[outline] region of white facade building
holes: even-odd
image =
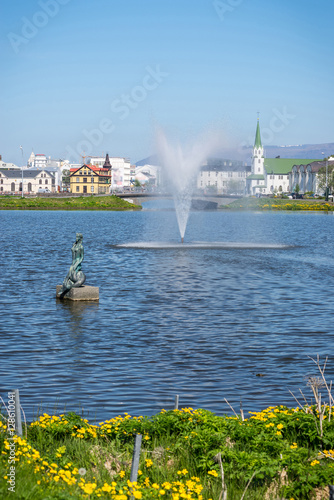
[[[321,195],[323,194],[324,189],[319,187],[319,180],[318,173],[320,169],[326,169],[326,161],[314,161],[307,164],[298,164],[294,165],[290,174],[289,173],[290,187],[291,192],[292,190],[293,192],[298,184],[300,193],[311,192]],[[327,165],[331,172],[334,166],[334,160],[329,162],[328,160]]]
[[[126,158],[118,157],[109,157],[110,162],[112,166],[111,171],[112,179],[112,183],[111,190],[121,190],[125,187],[129,187],[131,184],[131,167],[130,160]],[[102,169],[106,158],[104,157],[93,156],[89,158],[88,164],[94,165]]]
[[[143,182],[151,184],[157,186],[159,186],[161,182],[161,167],[147,164],[146,165],[136,166],[135,169],[135,179],[140,180],[138,181]]]
[[[246,178],[249,173],[251,167],[246,165],[241,161],[222,159],[209,158],[206,163],[206,164],[201,167],[197,180],[197,189],[204,191],[204,192],[213,191],[218,194],[238,194],[243,195],[245,192],[246,182]]]
[[[306,159],[282,158],[265,158],[264,151],[261,140],[259,121],[258,119],[254,146],[253,149],[252,166],[251,175],[247,176],[246,187],[246,191],[248,195],[272,194],[282,192],[282,193],[291,191],[292,185],[290,174],[292,171],[294,165],[307,164],[314,162],[315,160]]]
[[[19,170],[0,170],[0,193],[22,193],[22,174],[23,176],[23,193],[51,192],[55,192],[56,188],[55,181],[55,176],[51,173],[45,170],[27,169]]]

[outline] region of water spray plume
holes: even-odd
[[[209,137],[201,138],[194,142],[191,146],[187,145],[182,147],[178,144],[174,145],[168,141],[164,132],[160,129],[157,133],[157,150],[160,164],[169,180],[173,195],[178,225],[181,238],[181,243],[183,243],[190,210],[193,192],[196,185],[197,175],[201,166],[205,163],[209,155],[214,153],[222,143],[214,133]]]

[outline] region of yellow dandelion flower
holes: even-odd
[[[208,471],[208,474],[214,476],[214,477],[218,477],[218,474],[216,470],[212,470]]]

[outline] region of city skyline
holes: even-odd
[[[78,161],[81,155],[108,152],[113,156],[130,157],[132,164],[154,152],[155,128],[160,125],[172,137],[181,141],[189,141],[211,131],[222,136],[222,145],[232,150],[253,142],[255,121],[259,110],[264,145],[323,143],[334,141],[332,117],[334,111],[331,23],[334,6],[329,2],[273,2],[238,0],[158,3],[150,0],[138,4],[132,0],[126,3],[101,1],[80,3],[76,0],[48,0],[28,3],[20,1],[3,5],[1,48],[3,59],[2,95],[1,152],[3,159],[22,165],[21,146],[23,147],[25,164],[31,151]]]

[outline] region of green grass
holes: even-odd
[[[73,210],[128,210],[141,209],[141,205],[135,205],[116,196],[112,195],[108,196],[70,197],[59,198],[55,197],[46,197],[24,198],[8,196],[0,196],[0,210]]]
[[[94,425],[74,413],[51,417],[45,413],[27,427],[27,438],[18,438],[15,443],[16,463],[16,475],[15,496],[8,491],[9,455],[7,430],[4,425],[0,425],[1,475],[0,498],[37,499],[52,499],[111,498],[117,500],[126,500],[132,497],[146,499],[164,498],[174,500],[188,499],[207,500],[218,500],[222,489],[222,465],[224,473],[228,500],[240,500],[249,482],[246,498],[250,500],[275,499],[279,498],[312,500],[316,491],[323,491],[325,496],[327,486],[334,483],[334,452],[331,448],[334,442],[334,411],[324,407],[323,436],[319,434],[315,422],[318,417],[316,407],[308,407],[307,411],[279,406],[251,414],[243,421],[240,416],[218,416],[209,411],[186,408],[180,410],[164,411],[151,417],[132,417],[126,414]],[[140,469],[137,485],[129,483],[134,437],[138,432],[143,436],[140,460]]]
[[[232,210],[256,210],[267,211],[272,210],[276,211],[280,210],[301,211],[334,211],[334,204],[323,200],[303,199],[294,200],[277,198],[260,198],[246,197],[220,207],[220,208]]]

